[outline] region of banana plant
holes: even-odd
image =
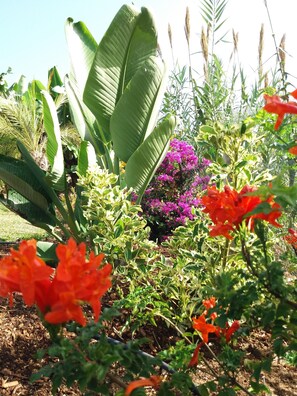
[[[82,22],[75,23],[69,18],[66,23],[66,33],[71,63],[71,72],[66,76],[65,85],[74,122],[83,140],[87,140],[94,148],[99,165],[121,177],[119,161],[126,163],[123,184],[134,189],[138,195],[138,202],[166,153],[176,122],[175,117],[168,116],[156,127],[157,117],[165,89],[167,76],[165,64],[159,54],[156,29],[150,12],[144,7],[140,12],[125,4],[118,12],[98,46],[92,35]],[[89,156],[84,155],[85,160]]]
[[[120,160],[126,164],[122,185],[134,189],[140,200],[148,184],[166,153],[176,122],[175,117],[167,116],[157,125],[157,118],[166,83],[166,67],[158,52],[157,34],[151,14],[145,7],[139,12],[124,4],[118,12],[100,43],[96,42],[83,22],[74,23],[72,19],[66,21],[66,35],[71,61],[71,69],[65,80],[65,87],[69,102],[71,117],[81,137],[77,173],[84,174],[90,165],[96,162],[102,167],[120,176]],[[15,159],[0,155],[0,178],[13,189],[5,204],[34,224],[43,228],[58,238],[73,236],[79,242],[85,219],[80,208],[81,191],[77,190],[75,199],[70,203],[64,165],[59,120],[53,99],[48,91],[42,89],[41,94],[43,111],[44,127],[47,138],[46,154],[50,168],[46,172],[38,166],[23,143],[17,142],[22,159]],[[53,69],[50,75],[52,84],[61,82]]]

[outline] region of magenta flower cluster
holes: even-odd
[[[144,195],[142,201],[143,212],[152,230],[152,238],[161,240],[169,236],[176,227],[185,224],[186,219],[194,219],[193,208],[200,204],[200,199],[196,197],[200,191],[206,188],[209,181],[209,177],[206,173],[206,169],[210,165],[210,161],[206,159],[199,160],[196,154],[193,146],[184,141],[172,139],[169,150]]]

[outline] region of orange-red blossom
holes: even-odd
[[[21,292],[25,303],[29,306],[36,304],[47,322],[54,324],[58,324],[73,320],[83,326],[87,323],[81,307],[84,302],[90,304],[93,310],[95,320],[98,320],[101,309],[100,299],[111,285],[110,273],[112,268],[110,264],[102,265],[103,255],[96,256],[92,252],[86,261],[86,247],[84,243],[78,244],[71,238],[66,245],[60,244],[57,248],[57,255],[59,262],[56,272],[37,256],[36,240],[25,241],[21,243],[18,251],[11,249],[11,254],[0,260],[0,297],[10,297],[11,304],[13,292]]]
[[[297,250],[297,231],[291,228],[289,228],[288,231],[289,232],[288,234],[284,236],[284,240],[289,244],[295,249]]]
[[[128,385],[125,391],[125,396],[130,396],[131,393],[136,389],[142,387],[148,386],[152,387],[156,390],[158,390],[162,381],[162,377],[154,375],[150,376],[152,377],[146,378],[145,378],[133,381]]]
[[[260,196],[254,195],[250,195],[248,194],[257,190],[251,186],[246,186],[239,192],[227,186],[224,187],[224,191],[220,191],[214,186],[207,188],[207,194],[202,197],[202,203],[204,206],[203,212],[208,213],[214,225],[210,226],[210,236],[214,237],[220,235],[224,236],[229,239],[232,239],[230,232],[235,231],[245,221],[250,231],[254,231],[254,219],[261,219],[266,221],[277,227],[281,227],[282,226],[275,221],[281,216],[281,206],[274,201],[272,196],[263,200]],[[270,213],[259,213],[251,215],[247,215],[251,212],[260,204],[265,202],[270,205]]]
[[[275,95],[271,96],[264,94],[264,98],[266,103],[263,109],[268,112],[274,114],[278,115],[274,128],[277,131],[283,121],[286,114],[297,114],[297,102],[283,102],[279,96]],[[289,152],[294,155],[297,155],[297,146],[289,148]],[[297,88],[290,95],[297,99]]]
[[[208,323],[206,317],[210,308],[214,308],[216,304],[215,296],[209,299],[203,301],[203,304],[206,309],[202,315],[197,318],[193,318],[193,328],[199,332],[201,336],[202,340],[197,346],[189,363],[189,367],[192,367],[198,364],[198,355],[200,350],[203,345],[209,343],[209,334],[213,334],[220,338],[224,338],[227,343],[229,343],[234,332],[238,330],[240,326],[239,322],[236,319],[230,326],[227,322],[225,328],[222,328],[213,324],[214,321],[217,316],[215,312],[209,315],[212,320],[212,323]]]

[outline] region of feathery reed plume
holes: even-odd
[[[173,45],[172,32],[171,26],[172,25],[168,24],[168,34],[171,50],[172,64],[174,65],[175,62],[174,59]]]
[[[238,35],[239,37],[238,31],[236,34],[233,28],[232,30],[233,40],[234,50],[233,48],[234,53],[238,51]]]
[[[264,88],[267,88],[269,86],[268,73],[266,72],[264,76]]]
[[[189,47],[190,37],[190,16],[189,7],[186,7],[186,11],[185,24],[185,28],[184,26],[186,38],[188,45]]]
[[[202,28],[201,34],[201,38],[200,42],[202,51],[202,53],[206,64],[208,61],[208,42],[207,37],[205,33],[203,26]]]
[[[286,35],[284,34],[281,39],[278,49],[279,57],[280,61],[280,65],[282,73],[286,72],[285,71],[285,67],[286,57],[285,47]]]
[[[172,25],[168,24],[168,35],[171,49],[173,49],[172,34],[171,26]]]
[[[235,33],[234,29],[232,29],[233,43],[233,49],[230,56],[229,63],[234,55],[235,58],[235,55],[238,51],[238,46],[239,36],[239,32]]]
[[[264,24],[261,25],[261,26],[259,38],[258,55],[258,69],[259,81],[262,77],[263,73],[263,58],[264,40]]]

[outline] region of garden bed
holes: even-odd
[[[5,300],[0,300],[0,321],[1,325],[0,338],[0,396],[17,395],[51,396],[51,382],[46,378],[30,384],[30,376],[46,363],[46,359],[37,362],[36,355],[38,349],[46,348],[49,344],[49,338],[39,319],[35,309],[24,306],[20,297],[16,296],[14,304],[11,309]],[[292,396],[297,394],[297,369],[283,362],[274,360],[271,373],[264,373],[262,379],[271,390],[271,395],[278,396]],[[260,360],[265,357],[266,352],[269,348],[270,334],[258,330],[246,338],[239,340],[238,347],[247,352],[247,359]],[[140,336],[145,336],[150,340],[148,352],[152,353],[158,350],[160,342],[170,338],[167,327],[161,328],[163,322],[158,322],[158,329],[151,327],[144,328]],[[76,387],[69,388],[62,386],[58,392],[58,396],[83,395]],[[248,382],[249,372],[243,372],[241,378],[241,383],[245,386]],[[202,371],[199,370],[199,377],[194,379],[197,384],[205,382],[207,375],[201,376]],[[115,336],[114,330],[111,330],[111,335]],[[164,336],[156,338],[156,334]]]

